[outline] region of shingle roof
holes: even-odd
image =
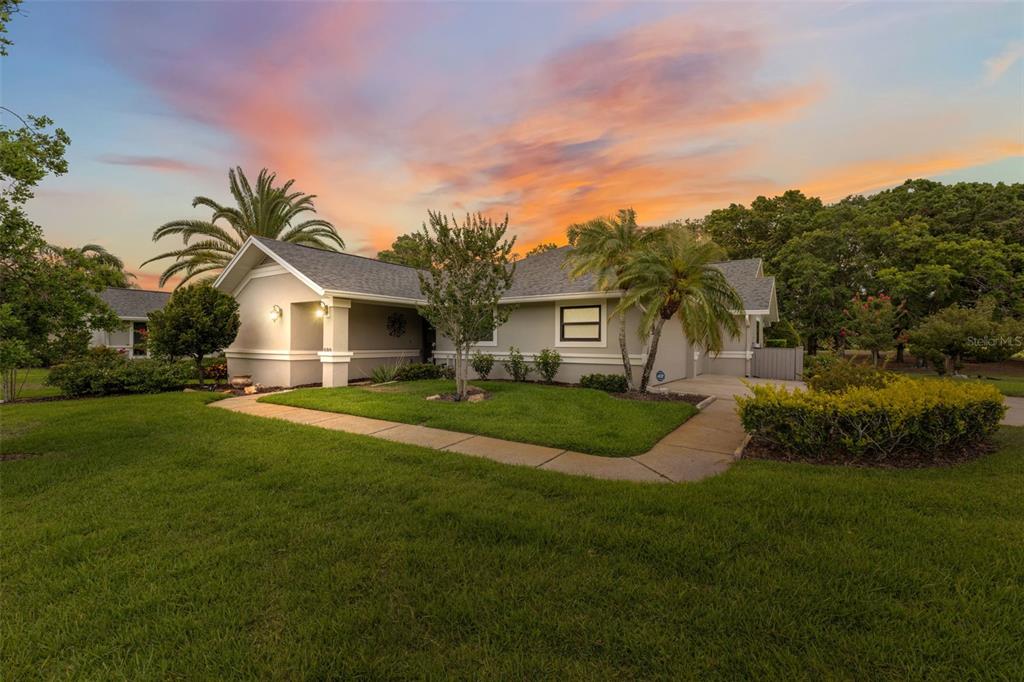
[[[351,254],[324,250],[270,239],[257,237],[255,239],[325,290],[338,291],[417,299],[421,297],[417,269]]]
[[[421,298],[417,269],[350,254],[324,250],[263,238],[256,238],[263,245],[324,290],[341,291],[416,299]],[[565,246],[517,261],[514,282],[504,296],[511,298],[588,293],[596,290],[595,275],[585,275],[573,280],[562,264],[571,247]],[[761,264],[760,258],[715,263],[743,299],[747,310],[764,310],[770,307],[774,278],[760,276]]]
[[[166,292],[135,289],[115,288],[107,288],[98,295],[121,318],[147,318],[150,312],[163,308],[171,294]]]

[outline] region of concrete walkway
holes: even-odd
[[[1006,396],[1005,400],[1008,410],[1002,422],[1003,425],[1016,426],[1024,426],[1024,398],[1020,397],[1014,397]]]
[[[526,466],[569,474],[607,479],[647,482],[671,482],[696,481],[722,472],[733,462],[745,436],[735,412],[733,400],[718,399],[664,438],[648,452],[634,457],[604,457],[548,447],[414,425],[288,406],[257,402],[259,396],[253,395],[215,401],[211,406],[239,413],[282,420],[485,458],[507,464]]]

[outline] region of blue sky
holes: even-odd
[[[702,215],[713,208],[796,187],[829,200],[894,185],[909,177],[1024,182],[1024,4],[890,3],[682,4],[599,3],[166,3],[28,2],[9,28],[15,45],[0,67],[3,105],[22,113],[48,114],[72,135],[67,176],[46,180],[29,209],[51,240],[71,244],[102,242],[132,267],[175,244],[152,244],[152,229],[173,218],[195,215],[190,200],[197,193],[227,200],[226,169],[239,164],[254,176],[265,165],[318,197],[319,212],[336,224],[352,251],[372,254],[398,234],[417,228],[429,209],[507,213],[523,247],[547,240],[561,241],[568,223],[633,205],[645,224]],[[153,264],[141,272],[144,285],[162,268]]]

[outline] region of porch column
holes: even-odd
[[[750,377],[752,361],[751,356],[752,348],[751,333],[751,320],[750,315],[745,315],[745,335],[744,370],[744,377]]]
[[[326,311],[323,321],[323,349],[318,355],[322,364],[322,383],[324,387],[347,386],[349,365],[352,355],[349,349],[349,317],[351,301],[330,296],[321,299]]]

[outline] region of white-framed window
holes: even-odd
[[[555,345],[563,347],[606,347],[605,331],[607,315],[605,301],[581,301],[560,303],[556,304],[556,332]]]
[[[496,326],[495,328],[491,330],[490,338],[481,339],[472,345],[477,346],[493,347],[497,346],[498,338],[498,331]]]

